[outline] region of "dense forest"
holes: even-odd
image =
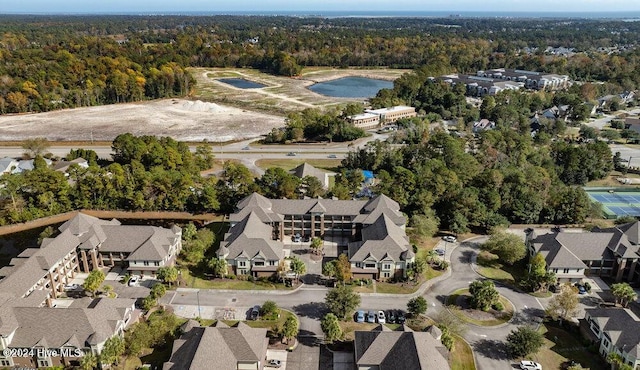
[[[615,92],[640,86],[640,52],[637,48],[640,36],[640,22],[626,22],[613,20],[503,19],[443,18],[321,18],[233,16],[12,16],[0,16],[0,113],[36,112],[62,108],[105,104],[186,95],[192,90],[194,81],[187,71],[187,67],[251,67],[286,76],[298,75],[304,66],[423,68],[423,73],[434,76],[450,72],[472,73],[476,70],[501,67],[535,70],[565,74],[576,80],[607,82],[606,90]],[[552,48],[565,47],[561,53]]]
[[[463,232],[471,228],[484,230],[510,223],[581,223],[590,215],[599,215],[580,186],[591,180],[604,178],[613,168],[613,159],[607,144],[598,140],[580,144],[534,139],[526,132],[505,127],[481,133],[478,139],[460,137],[440,131],[426,132],[419,139],[400,147],[384,142],[375,141],[349,153],[338,170],[334,186],[327,192],[315,177],[298,178],[281,168],[269,168],[258,179],[242,164],[226,162],[218,177],[202,177],[201,171],[211,167],[213,159],[210,146],[201,145],[192,154],[186,144],[171,139],[122,134],[113,141],[114,162],[96,161],[97,156],[89,150],[73,150],[67,160],[82,156],[90,159],[88,169],[73,165],[68,177],[48,166],[40,156],[36,157],[34,170],[0,176],[1,224],[19,222],[80,208],[136,210],[167,210],[199,212],[232,212],[239,200],[253,192],[258,192],[272,198],[289,198],[327,196],[348,199],[382,193],[396,200],[413,224],[431,224],[434,231],[438,227],[447,228],[455,232]],[[376,172],[377,184],[367,192],[363,192],[362,168]]]

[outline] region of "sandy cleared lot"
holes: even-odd
[[[0,141],[17,141],[35,137],[45,137],[51,141],[111,141],[119,134],[129,132],[136,135],[146,135],[169,136],[182,141],[199,141],[222,142],[257,137],[268,132],[273,128],[284,126],[284,117],[245,110],[213,103],[180,99],[167,99],[154,101],[71,109],[34,114],[0,116]]]
[[[296,78],[269,75],[256,70],[231,68],[223,69],[193,68],[189,70],[197,81],[195,97],[199,100],[172,99],[63,110],[43,113],[0,116],[0,141],[18,141],[35,137],[45,137],[51,141],[111,141],[119,134],[129,132],[136,135],[170,136],[177,140],[194,142],[198,141],[223,142],[252,138],[268,133],[275,127],[284,126],[286,113],[308,108],[331,109],[337,105],[359,100],[348,98],[335,98],[319,95],[307,89],[311,84],[347,76],[356,76],[392,80],[399,77],[408,70],[378,69],[349,69],[305,68],[301,76]],[[237,77],[264,84],[264,89],[239,89],[217,80],[224,77]]]

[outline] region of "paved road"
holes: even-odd
[[[301,318],[300,330],[302,347],[292,358],[297,365],[290,368],[301,369],[318,368],[314,366],[308,367],[309,361],[320,357],[320,350],[317,345],[322,337],[319,321],[326,311],[323,303],[327,288],[315,285],[305,285],[296,292],[287,294],[278,294],[271,292],[218,291],[214,290],[188,291],[181,291],[165,297],[178,312],[185,307],[194,307],[198,304],[203,307],[230,307],[246,309],[255,305],[260,305],[267,300],[275,300],[279,306],[293,311]],[[478,370],[512,369],[514,362],[507,360],[503,342],[508,333],[518,325],[539,323],[544,313],[543,306],[535,297],[515,291],[509,287],[498,286],[499,292],[513,303],[517,313],[512,321],[499,327],[481,327],[469,325],[464,337],[472,346],[476,356]],[[428,288],[424,295],[430,305],[428,312],[429,316],[435,316],[441,311],[446,309],[443,304],[450,293],[457,289],[467,287],[470,282],[481,277],[475,272],[475,260],[479,245],[487,239],[482,237],[453,246],[449,242],[447,246],[446,258],[451,261],[451,274]],[[370,294],[362,296],[361,308],[365,310],[390,309],[405,309],[410,296],[402,295],[389,295]]]
[[[497,327],[481,327],[473,325],[469,325],[464,337],[471,345],[474,351],[479,370],[505,369],[513,369],[514,362],[509,361],[506,355],[503,341],[511,330],[518,325],[538,323],[544,315],[543,307],[535,297],[515,291],[510,288],[498,286],[498,292],[511,301],[516,309],[516,314],[510,323]],[[468,287],[469,283],[481,277],[475,271],[475,260],[480,244],[486,241],[486,236],[462,243],[452,250],[447,252],[447,256],[450,260],[452,273],[449,278],[433,285],[425,295],[429,303],[436,305],[429,307],[428,315],[433,316],[446,309],[443,304],[450,293],[458,289]]]

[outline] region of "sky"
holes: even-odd
[[[95,1],[79,0],[0,0],[0,13],[124,13],[217,12],[234,12],[297,11],[303,12],[340,11],[449,11],[454,11],[547,12],[605,12],[640,11],[640,1],[636,0],[438,0],[178,0],[99,0]]]

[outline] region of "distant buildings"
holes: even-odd
[[[439,79],[451,84],[456,84],[461,83],[465,85],[467,95],[480,97],[487,95],[495,95],[501,91],[506,90],[534,89],[535,90],[555,90],[567,88],[569,85],[569,76],[522,70],[501,68],[483,71],[484,70],[477,71],[476,75],[451,74],[439,77]]]
[[[400,119],[415,117],[417,114],[414,107],[404,106],[394,106],[394,107],[375,109],[367,109],[364,113],[347,117],[348,121],[352,123],[354,126],[365,129],[378,127],[378,126],[395,122]]]

